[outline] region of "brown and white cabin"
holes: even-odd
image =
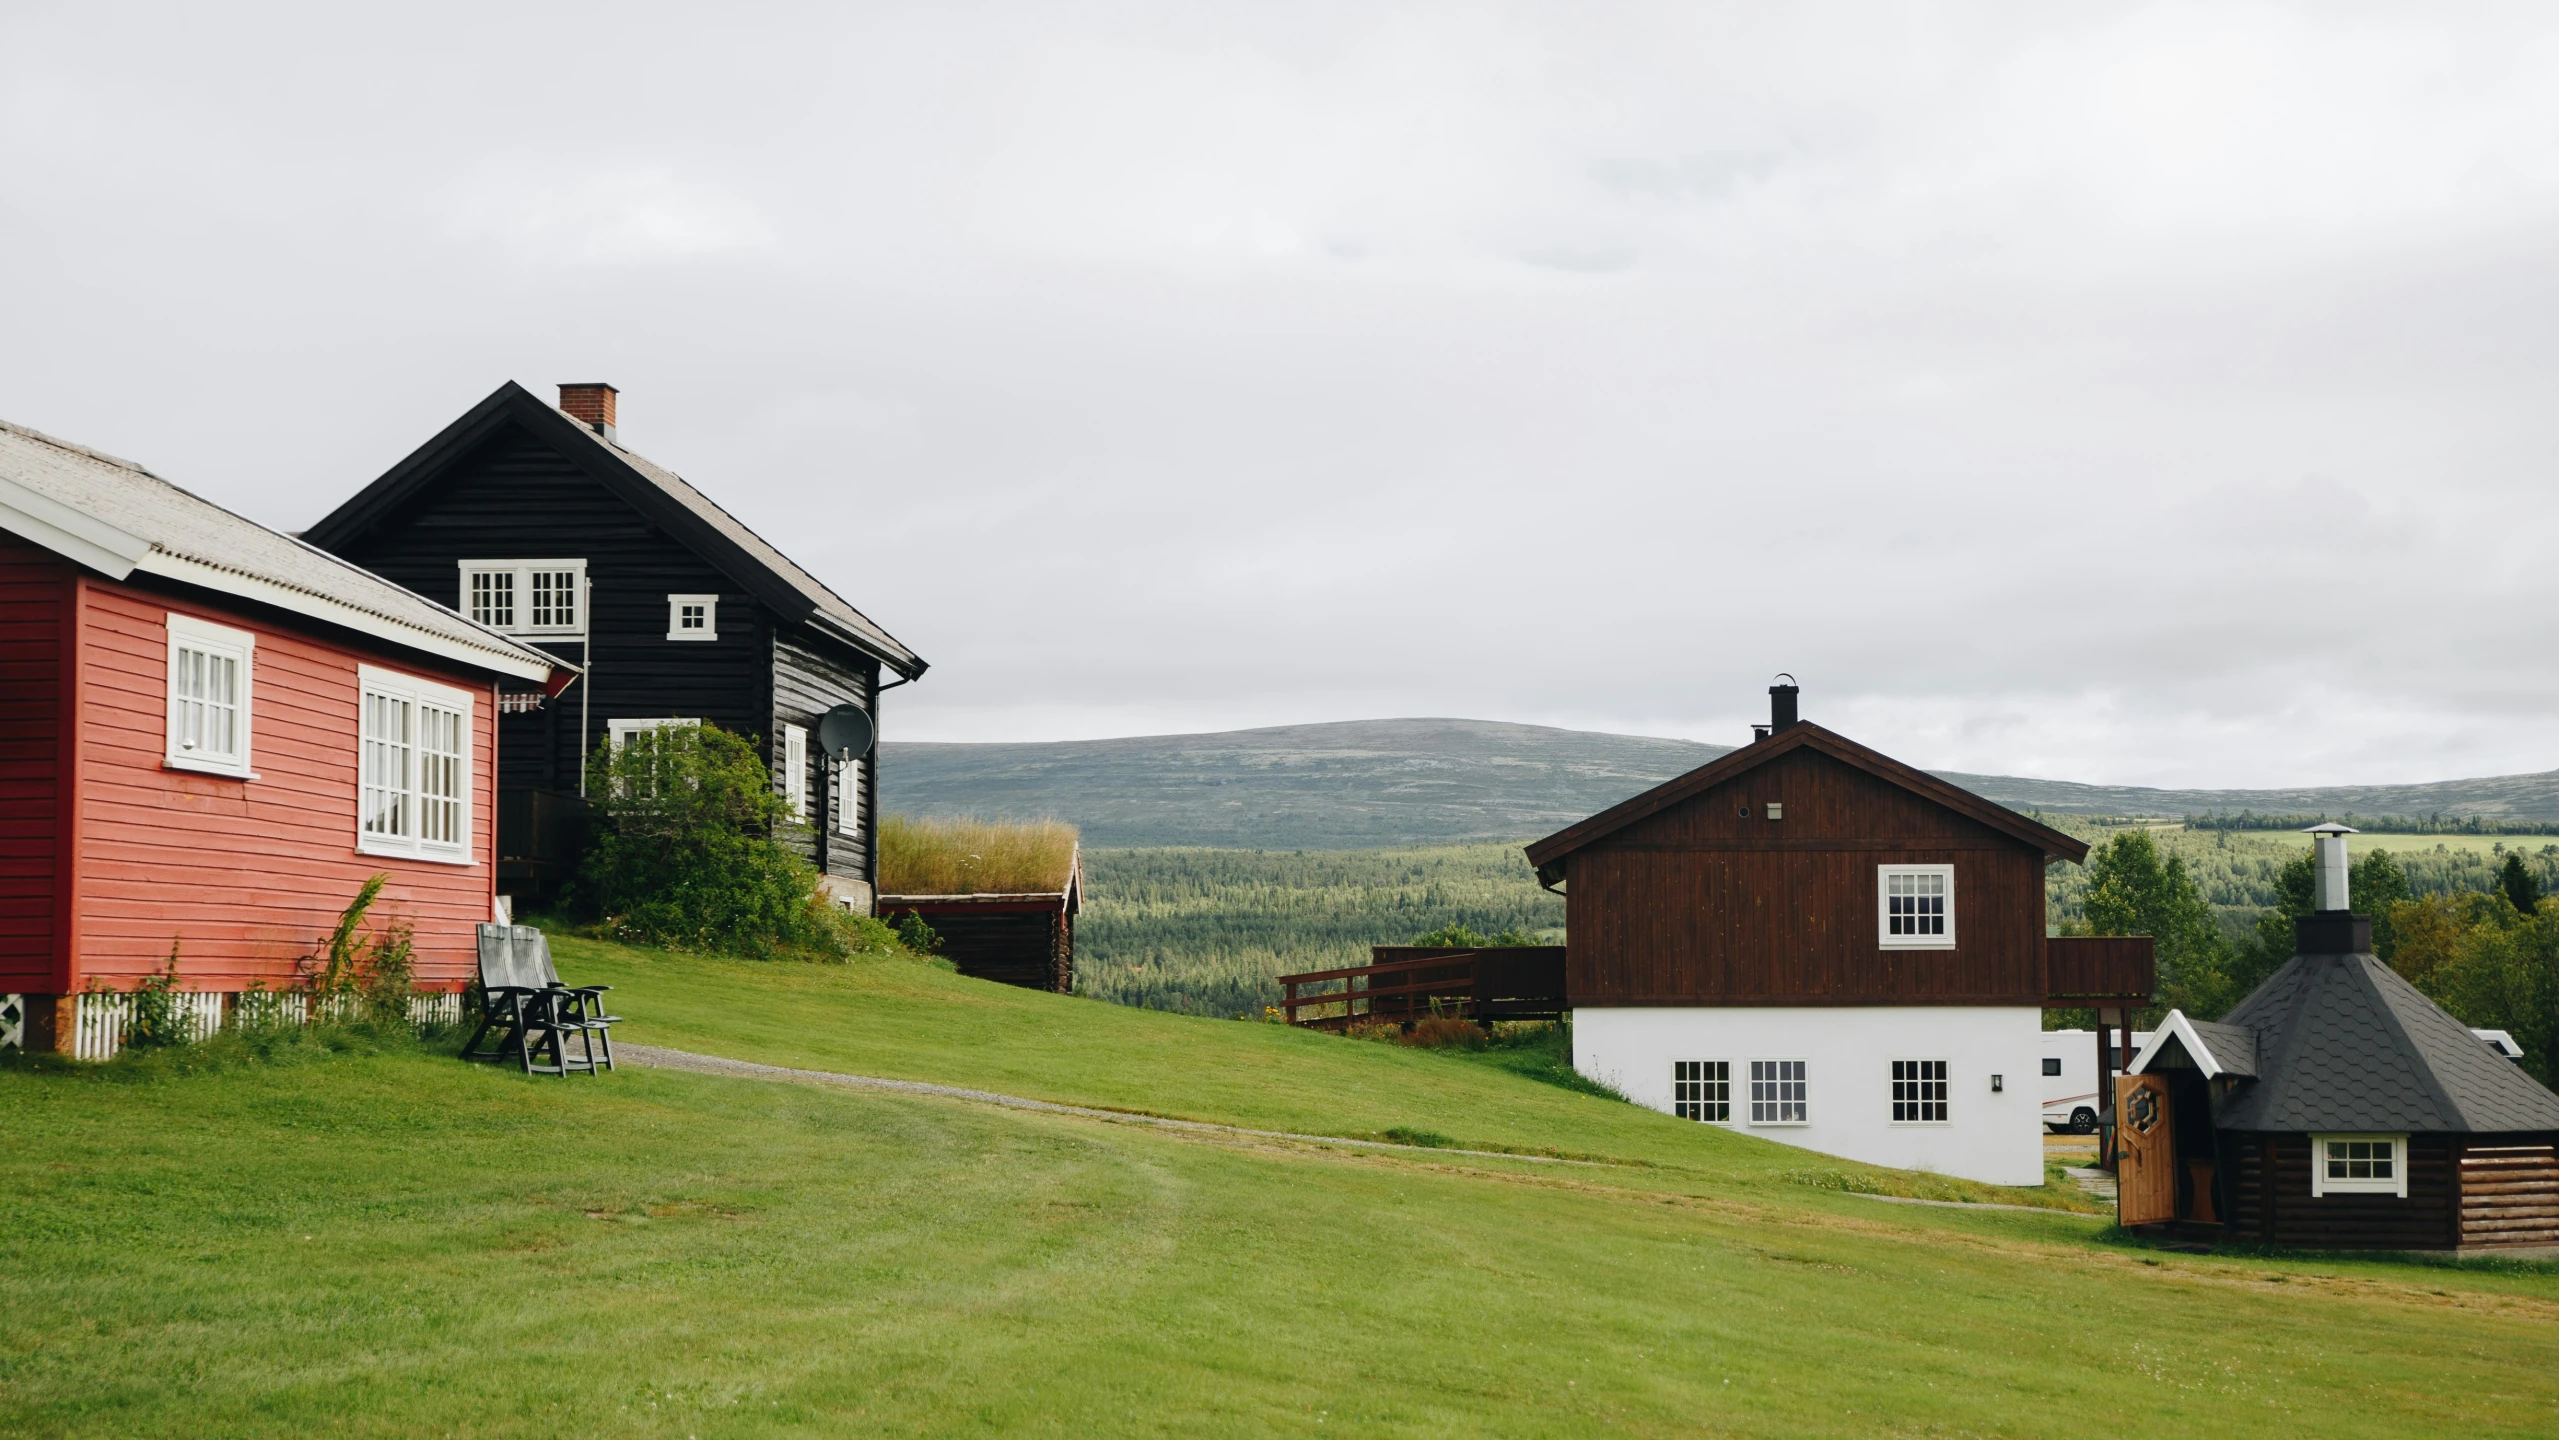
[[[2317,829],[2317,911],[2296,921],[2296,955],[2216,1024],[2171,1011],[2118,1084],[2119,1216],[2126,1226],[2167,1225],[2213,1238],[2293,1247],[2452,1251],[2559,1247],[2559,1101],[2486,1036],[2465,1027],[2372,954],[2370,920],[2347,907],[2344,826]]]
[[[182,1020],[199,1035],[218,1026],[243,992],[292,990],[298,966],[373,873],[389,874],[374,915],[413,926],[416,982],[458,1019],[458,993],[476,970],[475,924],[491,919],[497,887],[492,818],[499,687],[555,692],[572,677],[549,657],[337,558],[232,514],[129,462],[0,423],[0,979],[0,1047],[55,1049],[104,1060],[120,1045],[130,990],[174,961]]]
[[[1797,717],[1797,687],[1772,686],[1772,725],[1749,745],[1527,847],[1542,882],[1567,896],[1566,986],[1576,1068],[1644,1105],[1835,1155],[2007,1184],[2041,1184],[2041,1011],[2048,1006],[2147,1002],[2154,980],[2149,939],[2065,940],[2046,936],[2045,874],[2049,863],[2082,861],[2086,843]]]

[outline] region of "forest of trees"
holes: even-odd
[[[1198,848],[1105,849],[1084,851],[1086,908],[1077,925],[1076,992],[1112,1001],[1195,1014],[1256,1014],[1279,998],[1275,975],[1367,964],[1371,945],[1400,944],[1452,926],[1529,938],[1564,925],[1563,897],[1539,889],[1518,845],[1493,844],[1350,851],[1247,851]]]

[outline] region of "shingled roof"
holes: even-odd
[[[2199,1031],[2244,1031],[2253,1039],[2255,1079],[2243,1081],[2216,1109],[2217,1128],[2265,1132],[2504,1133],[2559,1130],[2559,1098],[2369,953],[2298,954],[2218,1023],[2207,1028],[2174,1012],[2161,1026],[2162,1037],[2181,1022]]]
[[[381,477],[302,533],[316,545],[342,548],[487,437],[511,422],[546,440],[574,464],[695,551],[790,624],[806,624],[856,647],[909,679],[922,675],[928,663],[680,476],[508,381]]]
[[[340,558],[227,511],[137,464],[0,420],[0,527],[118,581],[138,571],[308,616],[420,652],[512,678],[545,682],[568,677],[552,658]]]

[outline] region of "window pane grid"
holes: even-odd
[[[237,658],[205,650],[181,647],[177,650],[172,676],[172,724],[177,751],[197,758],[233,760],[240,758],[240,663]]]
[[[1887,876],[1887,904],[1888,934],[1894,936],[1943,936],[1946,932],[1946,876],[1928,873],[1895,873]]]
[[[2326,1142],[2326,1176],[2333,1180],[2366,1180],[2387,1181],[2395,1178],[2395,1141],[2385,1140],[2333,1140]]]
[[[1751,1087],[1751,1122],[1755,1124],[1805,1123],[1807,1116],[1806,1093],[1806,1062],[1798,1060],[1752,1061],[1750,1065]]]
[[[536,570],[531,575],[531,625],[536,628],[557,629],[574,629],[577,624],[576,575],[574,571]]]
[[[457,712],[420,704],[419,795],[422,840],[432,844],[455,845],[462,844],[464,717]]]
[[[1948,1118],[1948,1060],[1897,1061],[1892,1061],[1892,1118],[1894,1123],[1946,1123]]]
[[[1724,1124],[1730,1120],[1730,1064],[1726,1061],[1676,1061],[1674,1065],[1674,1112],[1679,1118]]]
[[[476,571],[471,574],[471,618],[476,622],[503,629],[515,627],[515,573],[511,571]]]
[[[411,803],[412,707],[407,701],[387,695],[366,694],[363,709],[363,832],[390,838],[415,838]]]

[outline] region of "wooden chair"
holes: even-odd
[[[603,1048],[601,1063],[606,1070],[614,1069],[609,1028],[623,1017],[603,1013],[601,995],[613,987],[604,985],[569,987],[560,978],[553,963],[545,935],[537,929],[517,927],[516,954],[520,965],[529,965],[529,980],[539,984],[558,1001],[566,1016],[585,1039],[590,1074],[596,1068],[592,1042],[600,1041]]]
[[[531,928],[481,923],[477,928],[482,1021],[460,1054],[462,1059],[498,1063],[515,1060],[526,1074],[568,1074],[576,1068],[595,1073],[591,1024],[582,1016],[579,996],[544,976],[548,968],[547,945],[540,931]],[[584,1053],[580,1059],[567,1056],[564,1042],[570,1034],[579,1035]],[[494,1033],[494,1045],[484,1052],[480,1045]]]

